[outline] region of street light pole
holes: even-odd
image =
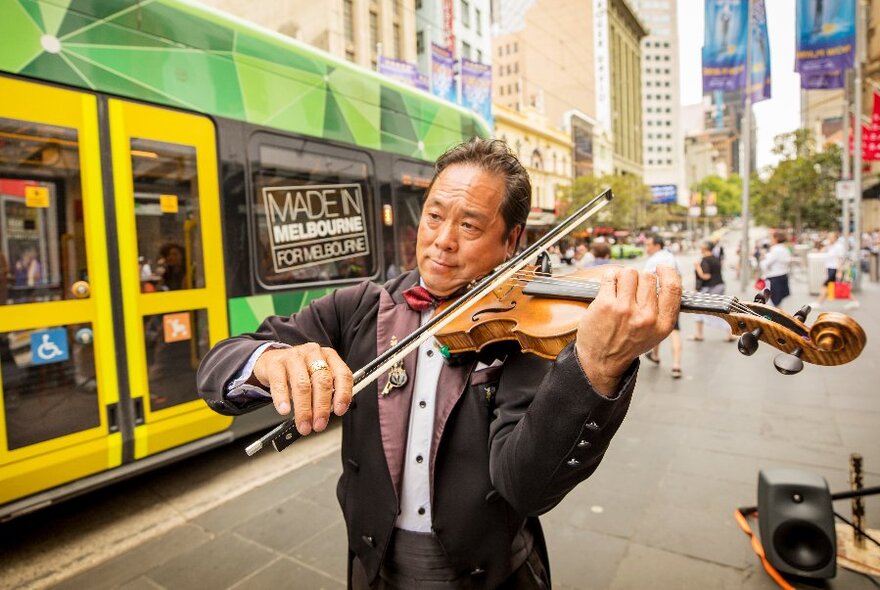
[[[747,36],[745,70],[746,75],[745,88],[745,102],[741,152],[742,156],[741,166],[743,187],[742,192],[742,213],[743,231],[740,258],[740,266],[741,292],[746,294],[751,279],[750,264],[749,235],[749,203],[750,199],[749,190],[750,185],[751,131],[751,63],[752,28],[752,2],[747,2]]]
[[[863,156],[862,151],[863,142],[862,133],[863,91],[862,69],[863,57],[865,50],[864,35],[865,31],[864,20],[864,5],[862,0],[857,0],[856,5],[857,10],[855,27],[856,47],[854,74],[855,95],[854,100],[855,119],[854,124],[854,171],[855,196],[853,204],[853,214],[855,241],[854,261],[856,265],[856,272],[854,276],[853,289],[856,293],[861,291],[861,270],[860,261],[861,239],[861,213]],[[849,206],[849,199],[844,199],[844,206]]]

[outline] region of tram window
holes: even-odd
[[[397,161],[394,165],[394,199],[393,212],[394,238],[393,243],[385,242],[385,258],[389,265],[387,271],[388,278],[392,278],[401,272],[416,268],[416,256],[415,245],[424,197],[433,175],[434,170],[432,165],[413,162]]]
[[[139,267],[142,292],[151,292],[199,288],[204,287],[202,244],[199,222],[199,188],[196,157],[196,151],[193,147],[135,138],[131,140],[131,151]]]
[[[98,405],[92,329],[91,324],[74,324],[61,327],[0,333],[0,374],[2,378],[3,407],[5,416],[7,449],[11,450],[99,426],[100,422]]]
[[[151,410],[155,411],[197,399],[196,382],[196,371],[200,361],[209,349],[209,341],[206,309],[144,316],[144,334],[147,363],[150,406]]]
[[[258,161],[254,163],[254,220],[257,248],[256,270],[259,281],[269,288],[296,284],[372,277],[377,273],[377,265],[373,195],[369,181],[372,171],[369,161],[361,154],[352,151],[350,158],[341,149],[305,151],[263,144],[258,147]]]
[[[53,301],[72,298],[70,287],[78,280],[88,280],[84,232],[77,131],[72,129],[4,118],[0,118],[0,305]]]

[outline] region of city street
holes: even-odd
[[[758,470],[773,467],[791,467],[823,475],[834,492],[848,489],[848,456],[853,451],[864,455],[865,486],[880,484],[880,405],[875,386],[880,328],[880,284],[865,282],[859,309],[852,313],[868,334],[868,345],[856,362],[838,367],[807,366],[800,375],[782,377],[771,362],[777,351],[764,344],[753,357],[741,356],[720,332],[708,329],[705,342],[684,341],[683,379],[671,379],[669,346],[664,344],[659,367],[643,361],[632,408],[598,471],[544,518],[555,588],[571,589],[690,588],[775,589],[733,518],[735,508],[755,504]],[[0,526],[0,559],[4,563],[1,586],[16,588],[344,588],[346,535],[335,497],[339,428],[301,442],[281,455],[268,450],[252,460],[245,457],[240,442]],[[840,569],[829,588],[870,588],[870,581]],[[796,283],[784,307],[791,311],[812,300],[804,283]],[[880,528],[880,498],[866,499],[868,527]],[[682,316],[683,336],[690,334],[695,320]],[[835,510],[849,517],[849,502],[836,502]],[[824,309],[842,310],[842,302],[830,302]],[[692,258],[681,258],[682,267],[689,270]]]

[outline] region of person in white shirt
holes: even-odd
[[[791,263],[791,253],[785,244],[786,238],[785,233],[777,231],[772,235],[772,245],[766,254],[760,262],[760,266],[763,278],[768,282],[770,289],[770,299],[774,306],[779,307],[783,299],[790,295],[789,282],[789,275]]]
[[[844,239],[836,232],[830,232],[827,242],[828,246],[826,253],[826,271],[827,275],[821,291],[818,300],[812,303],[813,308],[819,308],[824,304],[827,298],[827,288],[828,284],[843,279],[842,272],[846,264],[846,245]],[[845,307],[847,309],[856,309],[859,305],[858,301],[851,294],[850,301]]]
[[[665,246],[664,238],[656,234],[649,234],[646,238],[645,247],[649,257],[645,263],[644,271],[656,273],[659,266],[673,267],[680,276],[681,272],[674,256]],[[676,379],[681,378],[682,374],[681,362],[682,352],[682,345],[680,328],[677,316],[670,336],[673,360],[671,371],[672,377]],[[659,344],[645,355],[648,360],[656,364],[660,364]]]

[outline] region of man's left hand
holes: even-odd
[[[590,305],[579,324],[576,345],[578,357],[586,375],[597,392],[606,396],[614,395],[621,377],[634,359],[658,345],[671,333],[679,312],[682,292],[681,279],[674,268],[659,266],[656,275],[629,268],[610,268],[603,274],[598,295]]]

